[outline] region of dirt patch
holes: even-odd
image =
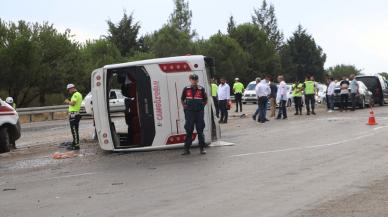
[[[388,216],[388,176],[384,180],[373,183],[369,186],[365,188],[363,188],[358,192],[351,195],[346,196],[331,200],[320,205],[310,210],[304,211],[300,214],[295,216],[304,217],[367,217]]]

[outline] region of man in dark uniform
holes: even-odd
[[[186,132],[185,147],[183,155],[190,155],[190,147],[192,144],[192,135],[194,130],[194,126],[195,126],[198,136],[199,145],[201,154],[206,154],[205,147],[205,140],[204,136],[203,131],[205,127],[204,114],[204,108],[207,103],[208,98],[204,88],[198,84],[198,75],[192,73],[189,77],[191,85],[184,88],[182,93],[181,100],[182,104],[184,108],[185,116],[185,128]]]

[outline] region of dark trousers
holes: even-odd
[[[315,94],[306,94],[305,97],[306,109],[309,114],[310,110],[313,112],[314,112],[315,108]]]
[[[72,133],[73,141],[72,145],[75,146],[79,146],[79,124],[81,119],[81,115],[77,114],[73,114],[71,112],[69,118],[71,133]]]
[[[236,110],[234,111],[238,112],[238,109],[240,105],[240,112],[242,112],[242,93],[237,93],[235,94]]]
[[[220,121],[224,123],[227,123],[228,118],[228,114],[227,105],[228,101],[226,100],[220,100],[218,101],[220,113],[221,117],[220,116]]]
[[[184,127],[186,131],[185,146],[186,149],[189,149],[192,144],[192,139],[194,128],[196,129],[200,148],[203,148],[205,145],[205,140],[204,136],[203,131],[205,127],[204,115],[204,111],[197,111],[185,110],[185,125]]]
[[[330,110],[334,110],[334,95],[328,95],[327,99],[329,104],[329,108]]]
[[[219,109],[218,100],[217,96],[213,96],[213,98],[212,96],[215,107],[216,117],[219,118],[219,112],[220,114]]]
[[[348,104],[348,102],[349,94],[341,94],[341,105],[340,109],[343,110],[347,110]]]
[[[268,101],[268,97],[260,97],[258,101],[259,107],[259,122],[265,123],[263,122],[265,122],[267,118],[266,117],[267,107]]]
[[[283,118],[287,118],[287,110],[286,106],[287,102],[286,100],[280,100],[279,109],[277,118],[280,119],[283,115]]]
[[[294,102],[295,106],[296,114],[302,114],[302,97],[295,97],[294,95]]]
[[[357,102],[356,101],[356,95],[358,94],[354,93],[351,93],[351,98],[352,106],[352,110],[355,110]]]

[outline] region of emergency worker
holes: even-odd
[[[218,87],[216,79],[213,79],[211,85],[211,93],[213,100],[216,112],[216,117],[219,118],[219,112],[218,99],[218,95],[217,97],[218,93],[217,94],[218,90]]]
[[[71,145],[66,148],[69,150],[78,150],[80,149],[79,142],[79,123],[81,119],[80,111],[83,98],[81,94],[77,90],[74,84],[67,84],[67,89],[70,95],[71,95],[70,100],[68,99],[65,100],[65,103],[69,105],[68,111],[69,113],[69,119],[71,131],[73,139],[73,141]]]
[[[198,85],[198,75],[192,73],[189,77],[191,85],[184,88],[182,93],[181,100],[182,104],[184,108],[185,118],[185,127],[186,133],[185,146],[184,151],[182,155],[190,155],[190,148],[192,144],[192,139],[194,128],[195,127],[197,132],[200,150],[200,154],[206,154],[205,147],[205,140],[204,136],[203,131],[205,127],[204,114],[204,108],[207,103],[208,99],[205,90],[202,86]]]
[[[242,96],[244,89],[244,85],[240,82],[239,78],[235,78],[235,82],[233,86],[233,91],[235,96],[236,108],[235,112],[238,112],[240,106],[240,112],[242,112]]]
[[[310,115],[310,110],[311,112],[311,114],[316,115],[315,111],[315,99],[316,87],[315,83],[314,78],[313,76],[309,76],[304,83],[305,102],[306,104],[307,115]],[[311,107],[311,111],[310,109]]]
[[[294,100],[295,108],[296,112],[295,115],[302,115],[302,103],[303,89],[303,85],[299,80],[292,85],[292,95]]]

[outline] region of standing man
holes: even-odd
[[[195,126],[198,136],[199,145],[201,154],[206,154],[205,147],[205,140],[204,136],[203,131],[205,127],[204,114],[204,108],[207,103],[207,95],[204,88],[198,84],[198,75],[194,74],[190,74],[189,78],[191,85],[184,88],[182,93],[181,100],[182,104],[184,108],[185,118],[185,126],[186,134],[185,143],[185,147],[184,151],[182,155],[190,155],[190,148],[192,144],[192,136]]]
[[[276,103],[277,93],[277,85],[273,82],[273,78],[272,77],[268,80],[270,80],[270,84],[269,84],[271,91],[271,93],[269,97],[270,103],[270,116],[271,118],[275,118],[276,110],[277,101]]]
[[[287,119],[287,110],[286,106],[287,100],[287,85],[285,81],[284,82],[284,77],[283,75],[279,75],[277,79],[279,83],[278,91],[279,93],[279,102],[280,100],[279,106],[279,110],[277,118],[279,121],[283,115],[283,119]]]
[[[256,94],[258,98],[259,113],[259,117],[258,122],[263,123],[264,123],[269,120],[266,117],[267,105],[268,101],[268,97],[271,93],[271,89],[270,88],[267,79],[268,79],[266,76],[266,79],[261,80],[259,84],[256,87]]]
[[[340,111],[343,112],[343,110],[347,111],[348,104],[349,92],[349,86],[350,84],[346,77],[343,77],[343,79],[340,83],[340,87],[341,101],[341,106]]]
[[[67,88],[68,91],[71,96],[70,100],[68,99],[65,100],[65,103],[69,105],[68,111],[69,113],[69,119],[71,131],[73,139],[72,145],[66,148],[69,150],[78,150],[80,149],[79,142],[79,123],[81,119],[80,111],[81,105],[83,99],[82,95],[78,92],[74,84],[69,84],[68,83]]]
[[[235,78],[235,82],[233,86],[233,90],[235,97],[236,104],[236,108],[235,112],[238,112],[238,109],[240,105],[240,112],[242,112],[242,95],[244,90],[244,86],[239,80],[239,78]]]
[[[260,76],[259,78],[258,76],[255,81],[256,81],[256,85],[255,88],[257,100],[257,105],[258,105],[256,110],[252,117],[254,121],[257,121],[256,117],[259,115],[260,109],[257,92],[256,89],[257,91],[257,87],[261,80]]]
[[[315,83],[314,78],[313,76],[308,76],[306,79],[306,81],[304,83],[305,101],[306,105],[307,115],[310,115],[310,110],[311,112],[312,110],[311,114],[316,115],[315,110],[315,97],[316,87]],[[311,110],[310,109],[311,107]]]
[[[299,80],[292,85],[292,94],[295,106],[296,113],[294,114],[297,115],[302,115],[302,103],[303,89],[303,85]]]
[[[357,81],[355,80],[355,76],[353,73],[350,77],[350,89],[351,95],[352,107],[351,111],[355,111],[356,103],[356,98],[359,94],[359,85]]]
[[[225,78],[221,78],[221,82],[219,86],[218,87],[218,92],[217,90],[218,95],[218,99],[220,112],[221,117],[219,123],[224,124],[226,124],[228,120],[228,103],[230,103],[230,87],[226,82]]]
[[[212,80],[211,87],[211,93],[213,100],[216,112],[216,117],[219,118],[219,110],[217,93],[218,91],[218,86],[216,81],[217,80],[213,78]]]
[[[334,99],[335,87],[335,83],[333,78],[331,76],[329,79],[329,85],[327,91],[327,97],[329,98],[327,98],[329,106],[329,108],[328,112],[330,112],[330,113],[334,111]]]

